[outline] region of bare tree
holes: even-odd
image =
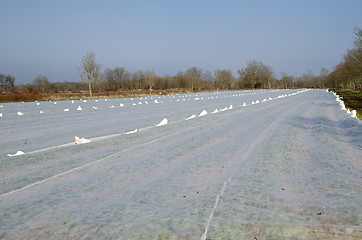
[[[293,87],[293,77],[289,76],[285,73],[281,73],[282,77],[280,81],[281,83],[281,87],[285,89]]]
[[[129,79],[130,75],[128,71],[125,68],[121,67],[117,67],[113,69],[107,69],[105,72],[105,78],[108,86],[108,90],[112,90],[115,91],[120,89],[124,83],[126,83]]]
[[[320,84],[322,88],[324,88],[326,83],[326,79],[327,79],[329,73],[328,69],[327,69],[323,67],[322,67],[320,71]]]
[[[216,70],[215,73],[216,85],[218,88],[227,89],[233,89],[235,84],[235,79],[232,74],[231,70]]]
[[[138,70],[136,71],[130,75],[131,81],[130,80],[131,84],[131,89],[133,89],[133,85],[134,85],[136,89],[140,90],[142,88],[143,82],[146,80],[144,80],[146,77],[144,72],[140,70]]]
[[[355,27],[354,34],[355,34],[354,39],[354,48],[348,51],[345,57],[345,61],[344,63],[345,67],[349,73],[350,74],[349,81],[352,88],[357,89],[362,88],[362,29],[356,28]]]
[[[2,92],[5,91],[6,87],[6,76],[4,74],[0,74],[0,89]]]
[[[82,58],[81,66],[77,69],[80,75],[82,80],[88,83],[89,93],[92,98],[92,90],[95,84],[101,80],[102,76],[100,72],[101,70],[101,65],[95,62],[95,54],[92,52],[85,54],[87,55]]]
[[[313,74],[312,70],[308,69],[307,72],[308,73],[303,74],[302,77],[302,81],[305,83],[306,87],[311,88],[313,85]]]
[[[273,75],[272,69],[268,66],[265,65],[261,62],[257,62],[256,60],[252,60],[247,63],[247,67],[238,71],[238,72],[240,76],[240,81],[242,81],[245,87],[250,88],[270,88],[273,79],[272,75]]]
[[[145,76],[144,81],[146,86],[148,86],[149,90],[150,94],[151,93],[153,89],[152,89],[155,84],[157,83],[158,79],[156,75],[153,71],[148,70],[148,71],[145,72]]]
[[[14,92],[15,88],[15,77],[12,76],[12,75],[8,75],[7,74],[6,79],[5,81],[9,91],[12,92]]]
[[[187,88],[188,82],[187,83],[187,78],[183,72],[178,72],[175,77],[176,81],[176,86],[179,88]]]
[[[11,75],[9,75],[5,76],[4,74],[0,74],[0,91],[3,92],[14,92],[15,88],[15,77],[14,77]]]
[[[36,89],[39,93],[44,93],[49,91],[50,84],[46,76],[38,75],[33,81],[33,85],[35,85]]]
[[[193,67],[189,69],[185,72],[185,75],[188,79],[191,85],[191,89],[193,92],[193,90],[198,88],[201,81],[202,70],[195,67]]]
[[[175,88],[175,77],[169,76],[163,76],[165,77],[160,78],[162,77],[158,78],[157,84],[157,87],[160,89],[164,89]]]
[[[201,79],[202,77],[202,87],[205,89],[211,89],[215,87],[215,78],[211,72],[207,70],[202,74]]]
[[[274,79],[273,76],[273,72],[271,68],[272,67],[267,66],[263,64],[261,69],[262,73],[262,79],[261,79],[263,86],[264,89],[270,89],[273,84]]]
[[[344,57],[343,61],[338,65],[335,68],[328,76],[326,79],[326,85],[332,87],[339,87],[355,89],[362,89],[362,29],[358,28],[354,28],[354,47],[348,50]]]

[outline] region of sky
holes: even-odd
[[[353,31],[355,27],[362,28],[362,0],[240,0],[236,1],[228,0],[121,0],[117,1],[45,0],[1,0],[0,43],[0,73],[14,75],[16,85],[30,83],[39,75],[46,76],[50,82],[81,81],[77,70],[83,57],[90,52],[94,52],[96,60],[102,66],[102,70],[117,67],[122,67],[131,72],[139,70],[152,70],[159,76],[174,75],[193,66],[213,72],[218,69],[230,69],[237,78],[237,70],[247,67],[248,62],[252,60],[261,61],[272,68],[276,78],[283,72],[292,76],[301,76],[311,70],[317,76],[323,67],[330,71],[341,62],[345,52],[353,46]]]

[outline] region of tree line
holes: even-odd
[[[328,86],[336,88],[352,89],[362,91],[362,29],[355,28],[354,33],[354,41],[353,48],[348,50],[340,64],[335,67],[334,71],[329,74],[327,81]]]
[[[313,87],[311,88],[326,87],[323,83],[327,70],[322,70],[323,75],[313,76],[311,71],[299,78],[290,76],[283,73],[281,79],[277,79],[271,67],[264,64],[263,62],[254,60],[248,62],[246,67],[237,71],[238,76],[236,78],[230,69],[218,69],[213,72],[209,71],[205,71],[195,66],[191,67],[185,71],[180,71],[176,75],[160,77],[153,70],[139,70],[132,72],[128,72],[123,66],[107,69],[101,73],[101,65],[96,63],[94,53],[89,53],[82,59],[91,66],[81,67],[85,65],[83,63],[78,70],[83,81],[81,82],[58,82],[54,83],[49,81],[46,76],[40,75],[33,80],[32,84],[22,85],[16,88],[21,91],[43,93],[74,92],[88,91],[91,96],[94,92],[106,92],[110,91],[115,92],[125,90],[146,90],[151,93],[155,90],[180,89],[185,89],[192,91],[225,90],[252,89],[277,89]]]
[[[311,71],[299,78],[282,73],[281,79],[277,79],[271,67],[266,65],[260,61],[253,60],[248,62],[246,67],[237,71],[238,76],[236,78],[230,69],[218,69],[213,72],[209,71],[205,71],[195,66],[191,67],[185,71],[180,71],[176,75],[160,77],[153,70],[139,70],[132,72],[128,72],[123,66],[107,69],[103,73],[99,64],[95,69],[88,66],[86,70],[79,68],[80,75],[83,81],[79,82],[50,82],[46,76],[40,75],[35,78],[31,84],[21,85],[11,88],[21,92],[28,92],[45,94],[63,92],[80,92],[88,91],[90,96],[95,92],[106,92],[110,91],[115,92],[123,90],[146,90],[151,93],[155,90],[180,89],[186,89],[192,91],[225,90],[250,89],[271,89],[294,88],[313,87],[311,88],[327,87],[322,83],[325,76],[325,71],[321,71],[324,75],[314,76]],[[90,53],[85,58],[93,58],[92,63],[95,63],[94,54]],[[0,90],[7,92],[8,88],[2,88]],[[87,73],[86,71],[97,71]]]
[[[357,27],[354,31],[354,43],[353,48],[347,51],[341,63],[337,65],[330,74],[327,69],[322,68],[319,74],[315,76],[311,70],[309,70],[299,78],[282,73],[280,79],[277,79],[271,67],[264,64],[263,62],[254,60],[248,62],[246,67],[242,68],[237,71],[237,77],[233,76],[232,70],[226,69],[218,69],[213,72],[205,71],[195,66],[191,67],[184,72],[180,71],[176,75],[160,77],[153,70],[138,70],[133,72],[129,72],[122,66],[106,69],[102,73],[102,66],[96,62],[94,52],[88,53],[82,59],[80,67],[77,68],[83,82],[58,82],[54,83],[49,81],[46,76],[40,75],[35,78],[31,84],[15,86],[15,78],[10,75],[6,76],[0,73],[0,88],[1,92],[12,92],[17,91],[42,93],[40,94],[63,92],[77,92],[88,91],[91,96],[95,92],[105,92],[109,91],[116,92],[122,90],[146,90],[151,93],[154,90],[179,89],[187,89],[191,91],[216,90],[259,89],[307,88],[347,88],[357,90],[362,90],[362,30]]]

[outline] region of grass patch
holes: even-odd
[[[54,101],[88,99],[101,99],[124,98],[149,97],[150,96],[159,96],[181,94],[195,93],[186,89],[178,89],[156,90],[152,91],[151,93],[147,90],[141,89],[143,90],[127,90],[96,92],[93,93],[93,97],[90,97],[88,91],[72,92],[66,92],[50,93],[44,94],[23,92],[9,93],[0,93],[0,102],[23,102],[46,101],[50,100]]]
[[[342,97],[346,107],[347,108],[351,110],[356,110],[357,112],[357,117],[360,119],[362,119],[362,93],[350,90],[342,89],[330,89],[330,91],[332,91],[339,95],[341,97]]]
[[[40,101],[44,100],[45,96],[41,94],[37,93],[32,93],[18,92],[16,93],[4,93],[0,94],[0,102],[23,102],[21,101],[27,102]]]

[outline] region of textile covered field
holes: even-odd
[[[143,98],[53,102],[11,103],[1,105],[0,132],[2,136],[0,143],[0,238],[9,239],[362,239],[362,122],[341,111],[334,95],[324,90],[262,90],[256,91],[218,92]],[[74,144],[75,136],[91,141],[83,144]],[[9,157],[20,150],[26,154]],[[168,124],[157,126],[165,117]]]

